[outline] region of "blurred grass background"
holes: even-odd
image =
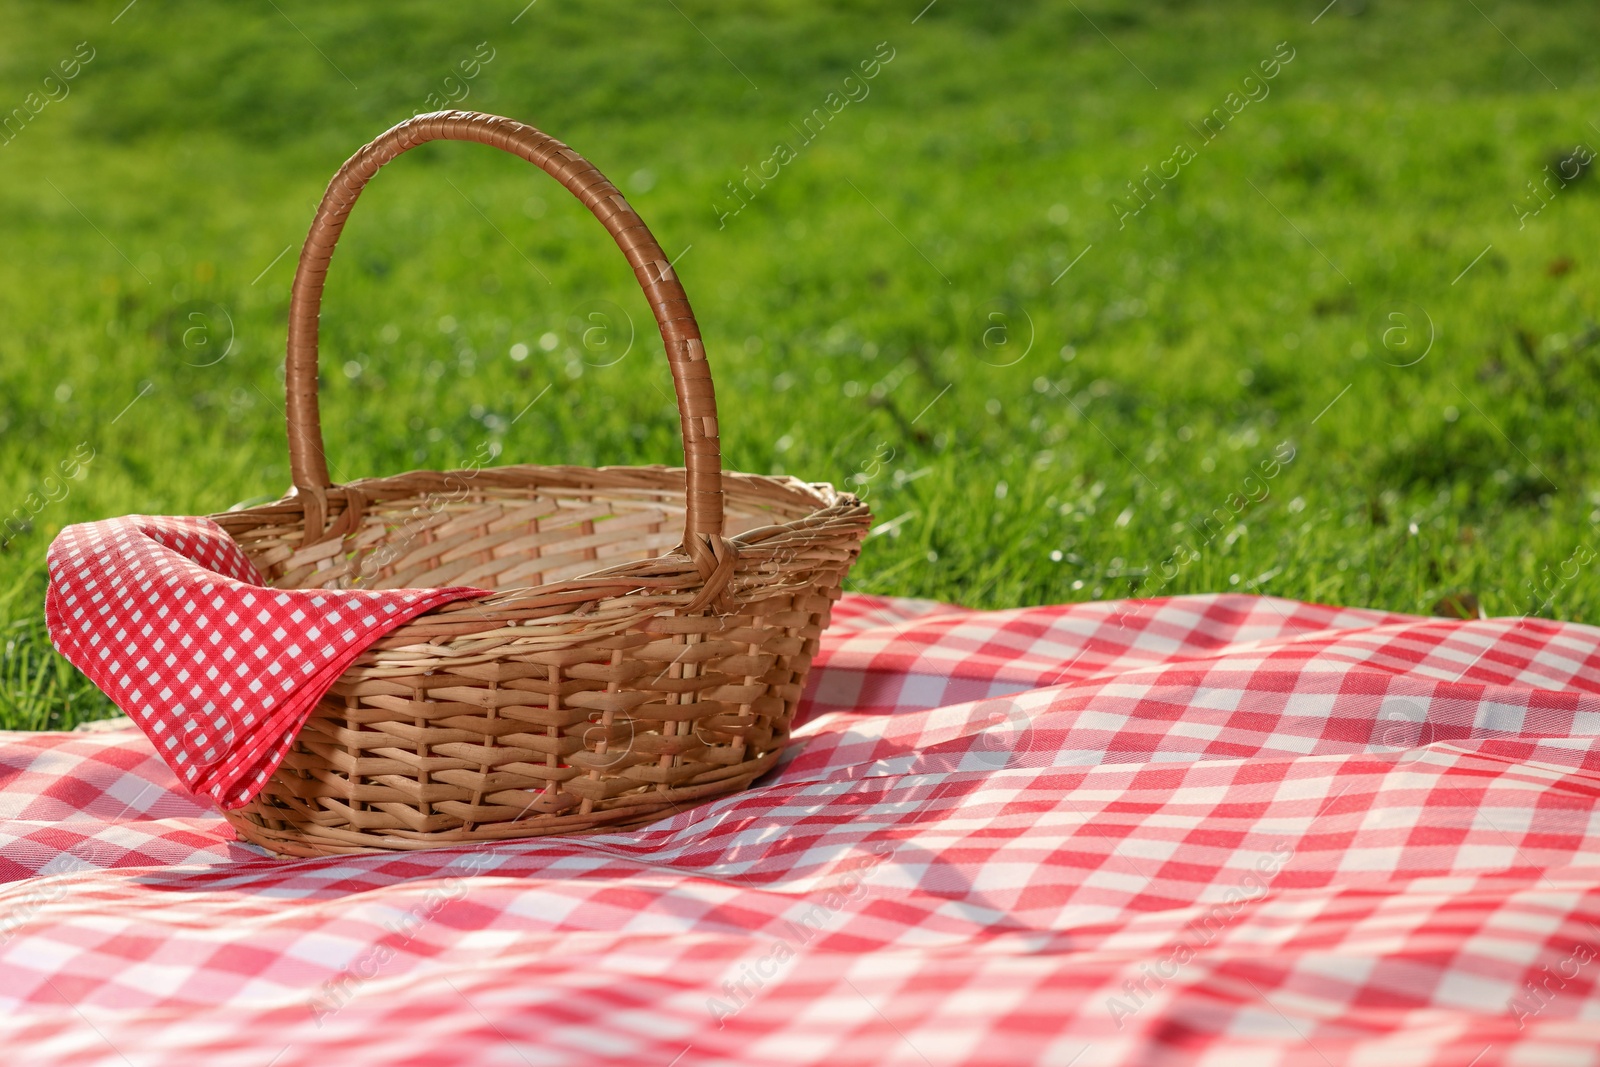
[[[395,122],[446,103],[528,120],[578,148],[621,186],[677,262],[714,360],[728,466],[854,485],[879,516],[851,588],[988,606],[1232,589],[1422,613],[1467,590],[1491,613],[1600,618],[1591,552],[1600,491],[1595,477],[1600,181],[1539,182],[1600,140],[1593,48],[1600,10],[1585,2],[1143,3],[1102,0],[583,3],[75,2],[0,3],[0,115],[25,109],[0,138],[0,513],[11,519],[0,554],[0,726],[46,729],[111,712],[103,697],[51,652],[41,626],[45,549],[62,524],[131,513],[201,514],[280,494],[289,484],[281,414],[284,324],[295,255],[323,186],[348,153]],[[676,419],[658,336],[620,255],[580,205],[527,164],[480,146],[435,143],[406,155],[372,184],[341,243],[324,306],[324,421],[335,478],[463,465],[487,441],[509,462],[677,462]],[[884,48],[894,56],[808,145],[792,129]],[[728,190],[784,141],[799,155],[734,215]],[[1128,184],[1159,168],[1182,142],[1195,156],[1135,214]],[[1242,107],[1246,81],[1284,43],[1294,57]],[[1194,128],[1217,107],[1239,111],[1209,143]],[[93,54],[64,84],[58,63]]]

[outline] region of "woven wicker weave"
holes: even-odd
[[[497,590],[493,597],[442,606],[396,629],[364,653],[324,697],[261,795],[227,817],[245,838],[288,856],[403,848],[635,827],[746,786],[779,760],[812,655],[870,519],[866,506],[824,484],[722,472],[713,389],[699,331],[683,290],[650,232],[614,186],[576,152],[528,125],[471,112],[441,112],[403,122],[357,152],[332,179],[302,251],[291,297],[287,366],[289,446],[295,492],[277,503],[213,516],[281,588],[380,588],[470,585]],[[481,142],[518,155],[554,176],[595,214],[623,250],[656,316],[675,381],[686,467],[508,467],[404,474],[334,486],[328,476],[317,409],[317,329],[323,283],[338,236],[360,191],[385,161],[435,138]]]

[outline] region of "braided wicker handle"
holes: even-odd
[[[421,115],[395,126],[353,155],[332,179],[318,209],[299,259],[290,301],[286,372],[288,437],[292,478],[298,495],[320,501],[333,485],[328,474],[320,424],[317,381],[319,315],[325,278],[339,236],[360,192],[381,166],[411,148],[438,139],[474,141],[510,152],[540,167],[572,192],[605,226],[627,258],[654,312],[670,363],[681,420],[686,472],[685,547],[698,559],[720,544],[723,521],[720,451],[713,386],[699,329],[685,294],[658,243],[615,186],[578,153],[531,126],[500,117],[461,111],[447,111]]]

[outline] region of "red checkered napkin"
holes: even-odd
[[[218,526],[207,519],[133,516],[65,527],[49,548],[46,620],[55,648],[93,681],[143,730],[182,784],[228,808],[240,807],[254,797],[280,762],[319,699],[362,651],[394,628],[442,603],[489,594],[476,588],[365,590],[282,590],[270,588],[240,547]]]

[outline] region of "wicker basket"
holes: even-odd
[[[507,838],[633,828],[746,786],[780,758],[811,659],[870,518],[866,506],[826,485],[722,471],[712,381],[697,325],[682,288],[649,230],[614,186],[577,153],[529,125],[474,113],[442,111],[403,122],[357,152],[338,172],[318,207],[291,290],[287,356],[288,432],[294,492],[276,503],[212,516],[245,550],[273,585],[283,588],[480,586],[497,594],[437,608],[394,630],[364,653],[326,694],[259,797],[227,816],[243,837],[282,854],[303,856],[382,849],[405,850]],[[555,177],[599,219],[625,254],[654,311],[670,362],[681,418],[686,467],[508,467],[404,474],[333,485],[326,472],[317,402],[318,319],[324,280],[338,236],[361,189],[386,161],[434,139],[477,141],[517,154]]]

